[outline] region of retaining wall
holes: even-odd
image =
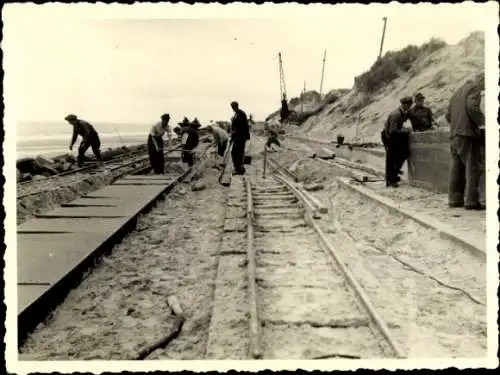
[[[444,193],[448,193],[448,178],[451,161],[449,131],[435,132],[411,133],[410,140],[411,155],[409,161],[409,180],[412,185],[418,186],[438,191]],[[484,178],[482,178],[481,184],[482,194],[484,191]],[[484,171],[484,156],[482,166]]]

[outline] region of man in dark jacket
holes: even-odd
[[[84,159],[84,155],[88,148],[91,147],[94,154],[98,160],[102,163],[102,160],[100,152],[100,140],[97,132],[93,126],[89,123],[83,120],[77,118],[77,115],[71,114],[67,116],[66,115],[65,120],[73,126],[73,132],[71,141],[69,149],[72,150],[74,144],[79,134],[83,139],[79,146],[77,162],[79,167],[83,166]]]
[[[415,132],[420,132],[432,129],[432,127],[436,124],[433,118],[433,114],[430,108],[424,105],[425,96],[421,93],[417,93],[415,96],[415,105],[410,109],[409,114],[409,118],[411,122],[412,126],[412,130]]]
[[[479,184],[481,176],[481,148],[484,141],[484,130],[485,120],[484,113],[480,110],[481,93],[484,89],[484,75],[479,75],[473,80],[469,80],[456,91],[451,98],[446,115],[446,119],[450,124],[450,148],[452,159],[449,177],[449,194],[448,201],[450,207],[464,207],[466,209],[482,210],[486,207],[479,202]]]
[[[386,177],[386,187],[397,187],[400,180],[399,174],[402,166],[409,155],[409,129],[403,128],[403,124],[409,117],[408,113],[413,101],[412,97],[405,97],[400,100],[401,104],[399,108],[390,113],[385,124],[384,129],[381,133],[382,141],[386,151],[386,165],[385,169]]]
[[[199,143],[198,124],[192,123],[187,125],[183,124],[181,127],[182,141],[183,148],[182,157],[182,161],[186,163],[191,167],[194,163],[194,152],[193,150],[197,147]]]
[[[245,173],[244,164],[245,145],[246,141],[250,139],[250,135],[248,121],[246,113],[239,108],[239,104],[234,101],[231,104],[234,114],[231,126],[231,140],[233,144],[231,152],[234,168],[234,174],[241,175]]]

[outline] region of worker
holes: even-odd
[[[428,107],[424,105],[425,98],[422,93],[417,93],[414,98],[415,98],[415,102],[414,106],[410,109],[409,114],[409,118],[412,125],[412,130],[415,132],[420,132],[432,129],[433,127],[438,125],[434,120],[432,110]]]
[[[171,132],[169,126],[170,116],[168,113],[161,116],[161,121],[156,124],[152,127],[148,137],[147,145],[151,168],[152,168],[155,174],[163,174],[165,161],[164,156],[164,142],[163,137],[166,133],[168,137],[168,143],[170,148],[171,144]]]
[[[65,117],[66,121],[73,126],[73,132],[71,142],[69,148],[70,152],[79,134],[82,138],[82,141],[79,146],[77,162],[79,167],[83,167],[84,157],[85,153],[90,146],[94,154],[99,161],[103,163],[100,152],[100,140],[97,132],[93,126],[89,123],[83,120],[77,118],[77,115],[71,114]]]
[[[400,181],[401,167],[409,155],[409,133],[410,129],[403,127],[404,123],[409,117],[408,113],[412,105],[413,101],[412,97],[405,97],[400,100],[400,107],[394,111],[390,113],[385,124],[384,129],[381,134],[383,143],[386,151],[386,165],[385,169],[386,187],[397,187]]]
[[[249,128],[249,130],[251,130],[253,126],[254,124],[255,126],[255,120],[254,122],[253,116],[251,113],[248,118]]]
[[[279,147],[281,147],[281,145],[278,138],[278,133],[276,129],[272,126],[269,126],[266,122],[265,127],[265,128],[267,132],[267,138],[266,147],[271,149],[271,145],[274,144],[278,146]]]
[[[450,123],[450,148],[452,159],[449,176],[449,191],[448,202],[450,208],[463,207],[469,210],[484,210],[486,206],[479,202],[479,185],[481,177],[481,147],[484,147],[484,135],[485,117],[480,107],[481,93],[484,89],[484,74],[479,74],[473,80],[469,80],[458,89],[451,97],[445,118]]]
[[[231,152],[234,168],[234,175],[241,175],[245,173],[244,164],[245,147],[246,141],[250,139],[248,121],[246,113],[239,108],[239,104],[235,101],[231,102],[231,107],[234,112],[231,123],[231,140],[233,144]]]
[[[214,150],[219,156],[223,157],[228,144],[229,136],[227,132],[223,129],[215,125],[207,125],[207,131],[212,135],[213,139],[213,144]]]
[[[189,121],[183,121],[183,123],[180,123],[181,127],[182,141],[182,161],[186,163],[191,167],[194,163],[194,149],[198,146],[199,140],[198,128],[198,124],[194,123],[189,123]],[[187,118],[184,119],[187,120]]]

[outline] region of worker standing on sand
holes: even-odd
[[[163,136],[167,132],[169,148],[171,145],[171,134],[169,126],[170,114],[163,114],[161,117],[161,121],[153,126],[148,136],[147,146],[151,167],[155,174],[163,174],[164,172],[165,159],[164,158],[164,145]]]
[[[485,117],[480,107],[481,93],[484,89],[484,74],[476,76],[473,80],[469,80],[452,95],[445,119],[450,123],[450,137],[451,141],[450,148],[452,160],[449,176],[449,195],[448,199],[449,207],[465,207],[465,209],[484,210],[485,206],[479,202],[479,185],[481,177],[481,149],[485,142],[484,133]]]
[[[83,139],[79,146],[77,162],[79,167],[83,166],[84,159],[84,155],[88,148],[91,147],[93,152],[96,157],[101,163],[103,162],[101,157],[100,150],[100,140],[97,132],[93,126],[89,123],[83,120],[77,118],[77,115],[71,114],[67,116],[66,115],[65,120],[73,126],[73,132],[71,142],[69,148],[71,151],[74,144],[79,134]]]
[[[199,140],[199,135],[197,129],[199,123],[190,123],[185,121],[182,123],[180,123],[181,127],[182,141],[183,152],[182,153],[182,161],[186,163],[191,167],[194,163],[194,159],[193,150],[198,146]]]
[[[231,154],[233,162],[235,175],[241,175],[245,173],[244,164],[245,147],[246,141],[250,139],[250,135],[248,121],[246,113],[239,108],[239,104],[235,101],[231,102],[231,107],[234,112],[231,123],[231,139],[233,143]]]
[[[414,106],[410,109],[409,114],[409,118],[411,122],[412,126],[412,130],[415,132],[420,132],[432,129],[434,125],[437,126],[433,118],[433,114],[430,108],[424,105],[425,96],[421,93],[417,93],[415,96],[415,102]]]
[[[402,127],[404,123],[409,117],[409,113],[413,100],[411,97],[405,97],[400,100],[401,106],[389,115],[381,134],[383,143],[386,151],[386,165],[385,170],[387,187],[397,187],[401,179],[399,176],[403,164],[409,155],[409,135],[410,129]]]
[[[213,139],[213,144],[214,150],[219,156],[223,157],[228,144],[229,136],[227,132],[223,129],[215,125],[207,125],[207,131],[212,135]]]
[[[276,144],[278,147],[282,147],[278,139],[278,133],[276,129],[275,130],[273,126],[269,126],[266,122],[265,127],[265,129],[267,133],[267,139],[266,146],[267,148],[271,148],[272,144]]]

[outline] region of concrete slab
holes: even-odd
[[[103,187],[103,188],[93,192],[86,195],[88,197],[112,198],[127,199],[131,198],[135,196],[142,196],[146,194],[158,194],[162,192],[165,187],[164,185],[160,186],[143,186],[139,188],[136,186],[121,186],[113,184]]]
[[[173,180],[172,176],[166,175],[128,175],[130,176],[125,176],[118,180],[116,181],[135,180]]]
[[[129,218],[124,217],[118,218],[46,218],[39,218],[27,221],[17,227],[17,233],[32,232],[38,233],[41,232],[66,233],[106,233],[118,230]]]
[[[149,180],[122,180],[113,184],[113,186],[164,186],[168,186],[171,182],[172,181],[164,180],[155,180],[157,181]]]
[[[126,217],[131,216],[138,212],[146,203],[145,199],[141,199],[140,201],[122,202],[118,205],[110,207],[101,207],[97,206],[91,207],[63,207],[57,208],[47,213],[37,215],[38,218],[51,218],[49,217],[58,218],[58,217],[65,218],[82,218],[86,217],[99,218],[109,218]]]
[[[79,264],[88,256],[94,252],[112,234],[104,233],[100,234],[90,233],[71,233],[54,235],[49,233],[41,234],[24,234],[22,233],[17,235],[17,251],[18,283],[42,284],[47,283],[52,284],[58,281]]]
[[[28,307],[35,301],[42,296],[45,292],[49,290],[50,286],[48,285],[17,285],[18,299],[18,314],[25,310]]]

